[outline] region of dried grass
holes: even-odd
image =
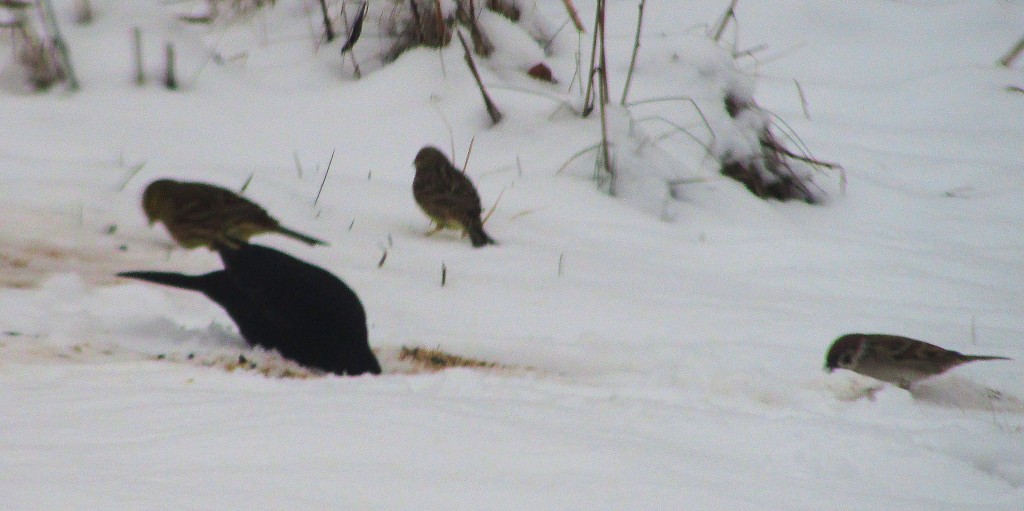
[[[48,89],[56,83],[65,79],[66,75],[58,60],[55,48],[45,42],[29,23],[19,23],[13,27],[18,61],[26,71],[29,83],[34,91],[43,91]]]
[[[482,8],[499,14],[515,22],[521,18],[522,11],[517,0],[455,0],[455,11],[449,15],[442,13],[439,0],[405,0],[392,11],[391,18],[383,22],[383,31],[396,41],[383,57],[386,62],[394,61],[404,52],[417,47],[439,48],[447,46],[452,40],[457,24],[461,24],[469,30],[473,45],[473,52],[485,58],[492,53],[494,46],[477,23],[478,10]]]
[[[394,19],[389,22],[391,35],[396,40],[385,56],[385,61],[393,61],[406,51],[413,48],[422,46],[436,48],[445,47],[452,39],[452,27],[456,20],[452,17],[445,19],[439,9],[439,5],[431,0],[408,0],[408,4],[394,11]]]
[[[521,10],[516,1],[514,0],[486,0],[486,7],[487,9],[502,15],[514,22],[518,22],[521,16]]]
[[[797,172],[794,168],[794,161],[816,167],[830,169],[841,169],[837,164],[818,160],[806,154],[799,154],[787,148],[773,132],[771,124],[766,124],[758,136],[760,153],[752,156],[740,158],[727,154],[721,157],[721,174],[740,182],[757,197],[782,201],[797,200],[812,204],[819,200],[811,189],[809,178]],[[762,110],[755,102],[727,93],[724,99],[724,107],[729,116],[735,119],[745,112],[751,110]]]
[[[499,363],[473,359],[452,354],[436,349],[403,346],[399,355],[399,360],[412,363],[418,369],[433,372],[451,368],[503,368]]]

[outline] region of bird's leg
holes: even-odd
[[[245,238],[236,236],[230,233],[226,233],[220,241],[223,245],[230,249],[234,250],[238,249],[242,246],[247,244],[247,240]],[[215,250],[212,243],[210,248]]]
[[[437,223],[435,221],[434,228],[425,233],[425,236],[429,237],[444,229],[444,225],[445,224]]]
[[[880,391],[886,386],[882,385],[877,385],[875,386],[868,387],[864,389],[864,396],[870,401],[874,402],[877,398],[876,394]]]

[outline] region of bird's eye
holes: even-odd
[[[850,354],[846,354],[840,358],[840,365],[844,366],[848,366],[852,364],[852,355]]]

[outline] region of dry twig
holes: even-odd
[[[738,0],[732,0],[729,6],[720,19],[713,34],[712,39],[717,42],[719,41],[728,25],[729,21],[736,19],[735,10]]]
[[[178,86],[177,80],[175,74],[175,64],[174,66],[175,56],[173,43],[169,42],[165,44],[165,65],[164,86],[170,90],[176,90]]]
[[[999,62],[1002,66],[1006,67],[1010,67],[1013,63],[1024,51],[1024,37],[1022,37],[1016,44],[1014,47],[1009,50],[1005,56],[1001,58]]]
[[[801,106],[805,116],[808,120],[812,119],[809,113],[808,103],[803,89],[799,82],[794,78],[793,81],[795,85],[801,102]]]
[[[444,352],[438,349],[430,349],[418,347],[409,347],[403,346],[398,359],[404,361],[408,360],[413,362],[427,370],[436,371],[456,367],[481,368],[492,368],[499,367],[498,363],[472,359]]]
[[[326,4],[326,0],[319,0],[319,4],[321,8],[321,10],[325,32],[326,42],[332,42],[335,36],[330,19],[328,11],[328,8]]]
[[[333,149],[326,169],[325,174],[317,194],[314,201],[313,206],[316,206],[323,189],[331,167],[331,166],[337,148]]]
[[[643,17],[645,2],[647,0],[641,0],[639,4],[639,10],[633,50],[621,99],[620,105],[625,106],[631,82],[640,45],[641,32]]]
[[[483,84],[477,69],[467,42],[461,32],[457,31],[458,37],[464,49],[464,58],[480,90],[488,113],[491,119],[493,124],[497,124],[502,120],[502,115],[500,111],[490,98]]]
[[[585,31],[583,24],[579,16],[578,12],[574,6],[571,0],[562,0],[563,4],[567,11],[574,26],[578,33],[584,33]]]

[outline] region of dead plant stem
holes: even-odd
[[[500,111],[490,98],[483,84],[475,64],[470,48],[461,31],[457,31],[458,37],[464,49],[464,58],[475,80],[482,95],[485,106],[493,124],[497,124],[502,120],[502,115]]]
[[[644,9],[646,0],[641,0],[638,7],[639,11],[633,49],[625,83],[620,103],[620,105],[625,106],[627,99],[628,93],[633,75],[640,45],[641,33]]]
[[[1024,51],[1024,37],[1022,37],[1013,48],[1010,49],[1005,56],[1000,59],[999,64],[1005,67],[1010,67],[1013,63]]]

